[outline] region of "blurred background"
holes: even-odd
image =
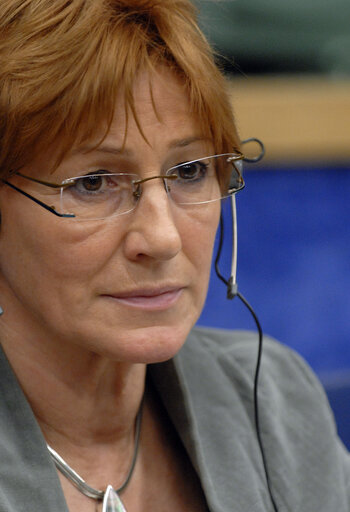
[[[325,388],[336,417],[339,433],[346,445],[350,446],[350,140],[350,0],[295,0],[289,3],[278,0],[197,0],[202,28],[218,53],[218,61],[229,77],[230,91],[241,138],[259,137],[266,145],[266,156],[260,164],[245,164],[244,169],[246,188],[237,197],[238,221],[238,279],[239,289],[256,310],[265,332],[298,351],[317,373]],[[254,328],[253,320],[238,300],[227,301],[225,288],[213,270],[208,299],[198,324],[227,328]],[[223,274],[228,276],[230,271],[230,220],[227,208],[225,230],[225,246],[220,265]]]

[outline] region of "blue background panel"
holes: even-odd
[[[340,432],[346,443],[350,444],[350,348],[350,171],[344,166],[334,167],[261,168],[245,172],[246,188],[237,195],[238,233],[238,288],[256,310],[264,331],[299,352],[315,370],[325,386],[336,414]],[[255,328],[253,320],[238,299],[227,301],[225,286],[218,280],[213,269],[207,301],[198,324],[227,328]],[[225,210],[225,243],[220,265],[223,275],[228,276],[230,269],[230,257],[231,229],[229,215]]]

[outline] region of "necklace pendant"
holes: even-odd
[[[108,485],[104,495],[102,512],[126,512],[126,510],[122,502],[117,493],[113,488],[111,485]]]

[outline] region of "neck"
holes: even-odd
[[[60,351],[54,350],[52,343],[30,339],[30,335],[22,336],[2,330],[0,334],[5,351],[38,421],[47,442],[79,473],[84,474],[87,482],[91,474],[91,485],[104,488],[105,483],[109,478],[109,468],[113,468],[115,485],[123,481],[131,460],[134,447],[134,434],[135,422],[144,391],[146,365],[114,362],[79,347],[60,345]],[[122,461],[120,468],[120,476],[115,474],[115,460]],[[102,465],[106,468],[102,473],[95,470]],[[96,472],[100,477],[95,477]]]

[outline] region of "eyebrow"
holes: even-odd
[[[169,144],[169,148],[185,147],[192,144],[196,142],[207,142],[211,141],[206,137],[200,136],[193,136],[183,139],[176,139]]]
[[[72,151],[73,154],[82,153],[96,152],[101,153],[106,153],[115,155],[122,154],[131,154],[134,152],[131,150],[125,149],[125,148],[107,144],[102,144],[100,145],[90,145],[80,146]]]
[[[121,145],[120,147],[108,144],[102,144],[98,146],[91,145],[85,146],[81,146],[73,150],[73,154],[76,154],[82,152],[86,153],[91,152],[105,153],[114,155],[118,155],[122,154],[127,156],[130,155],[130,156],[134,154],[134,151],[131,149],[127,149]],[[180,139],[176,139],[170,142],[169,149],[182,148],[190,145],[196,142],[207,142],[210,140],[208,138],[201,136],[194,136],[186,138]]]

